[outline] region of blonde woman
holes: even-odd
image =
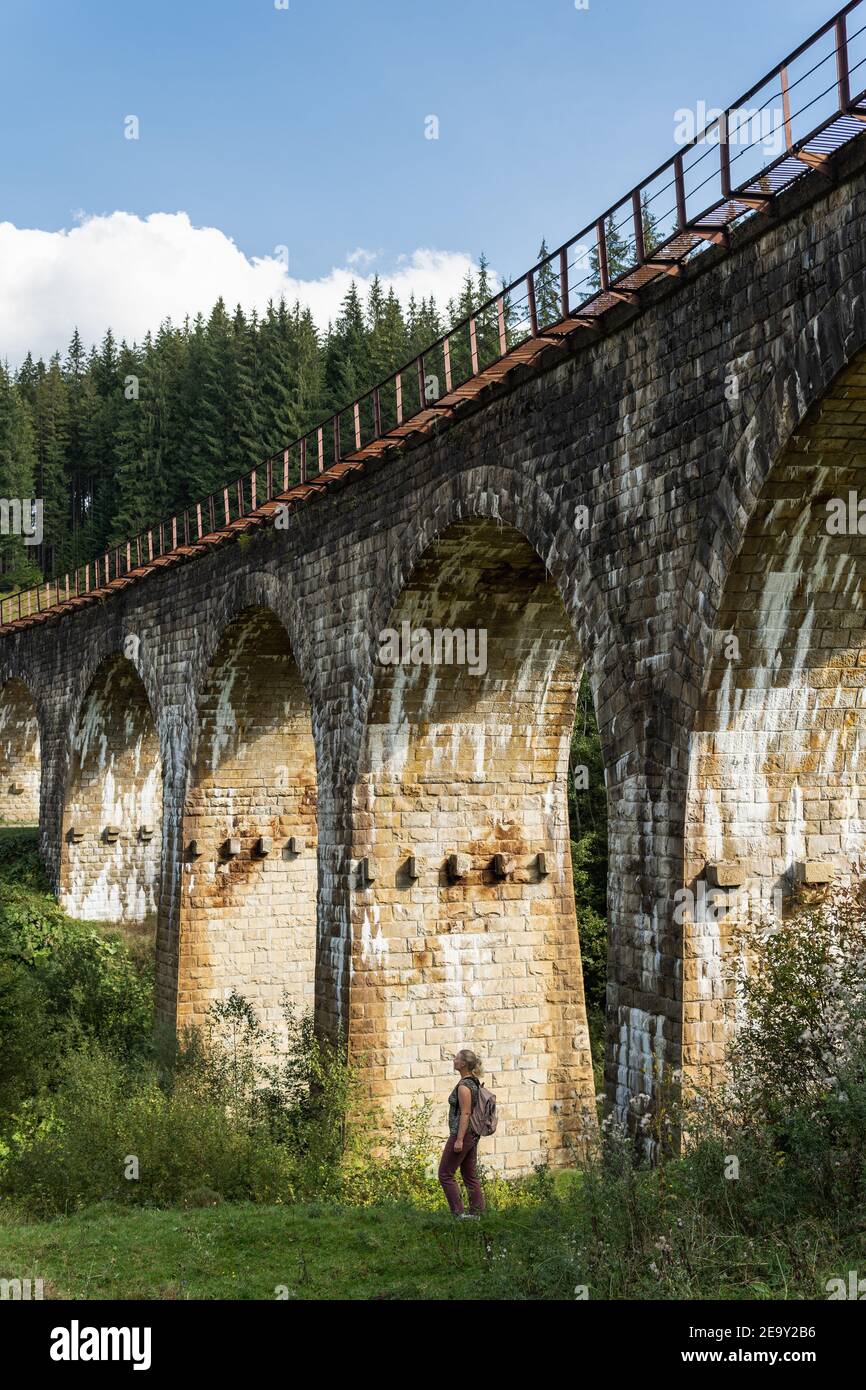
[[[470,1117],[478,1095],[480,1062],[475,1053],[464,1047],[453,1058],[453,1068],[460,1076],[449,1098],[449,1136],[442,1154],[438,1176],[453,1216],[463,1219],[479,1217],[485,1208],[483,1190],[477,1175],[477,1136],[470,1126]],[[467,1214],[464,1210],[460,1189],[455,1176],[458,1167],[466,1188],[470,1209]]]

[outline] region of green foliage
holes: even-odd
[[[743,1019],[729,1053],[735,1093],[773,1125],[781,1124],[788,1113],[808,1105],[815,1124],[827,1121],[840,1095],[846,1095],[851,1106],[866,1083],[866,923],[861,905],[849,894],[838,894],[827,907],[812,906],[777,925],[762,930],[757,939],[743,932],[737,942],[740,962],[748,961],[747,971],[741,965],[738,983]]]
[[[21,503],[36,497],[34,478],[36,462],[32,424],[27,406],[15,388],[4,364],[0,361],[0,496],[5,503],[16,502],[20,509]],[[39,581],[39,571],[32,559],[36,548],[25,544],[23,530],[33,533],[32,520],[25,506],[17,519],[10,514],[7,524],[10,528],[20,524],[19,534],[11,529],[6,534],[0,533],[0,585],[6,591]]]
[[[30,830],[0,829],[0,1135],[11,1126],[16,1108],[50,1081],[69,1052],[88,1039],[115,1050],[122,1056],[138,1055],[150,1050],[153,1014],[151,962],[137,959],[118,935],[67,918],[47,891],[36,851],[36,832]]]
[[[200,1204],[205,1193],[226,1200],[291,1200],[292,1192],[286,1153],[222,1105],[181,1084],[165,1091],[152,1064],[130,1066],[98,1045],[68,1053],[54,1088],[27,1105],[21,1116],[2,1171],[2,1191],[37,1215],[55,1215],[103,1201],[143,1205]],[[129,1163],[137,1159],[137,1178]]]
[[[613,281],[635,263],[635,256],[633,246],[626,232],[630,231],[630,222],[626,221],[618,226],[611,214],[605,224],[605,245],[609,280]],[[596,290],[601,289],[601,272],[598,248],[594,245],[589,252],[590,273],[589,281],[590,287]],[[645,208],[644,217],[644,225],[647,229],[647,213]],[[655,224],[650,223],[650,229]]]
[[[69,923],[37,888],[11,883],[17,874],[39,884],[31,832],[7,831],[0,838],[0,1093],[13,1120],[0,1140],[0,1189],[10,1223],[12,1203],[32,1219],[90,1208],[89,1224],[115,1252],[150,1226],[132,1208],[216,1208],[195,1214],[235,1250],[247,1231],[280,1228],[290,1204],[307,1235],[296,1278],[296,1296],[335,1296],[351,1273],[363,1284],[371,1261],[394,1297],[451,1296],[491,1299],[571,1299],[585,1285],[591,1298],[824,1298],[827,1280],[861,1264],[866,1252],[866,1007],[866,926],[861,905],[850,899],[800,913],[748,942],[749,971],[739,982],[740,1029],[727,1057],[730,1080],[723,1088],[681,1095],[678,1077],[662,1079],[659,1102],[638,1121],[642,1136],[656,1140],[657,1166],[648,1167],[642,1148],[609,1118],[601,1142],[572,1172],[544,1169],[516,1181],[484,1173],[489,1214],[482,1226],[465,1231],[446,1216],[434,1170],[441,1140],[431,1133],[428,1105],[399,1111],[385,1137],[358,1084],[364,1065],[350,1065],[343,1044],[317,1037],[310,1018],[287,1011],[279,1037],[265,1030],[248,1002],[236,993],[213,1007],[205,1028],[154,1049],[137,990],[129,990],[122,949],[83,924]],[[135,1278],[152,1288],[164,1279],[168,1227],[137,1260]],[[582,912],[594,911],[602,885],[585,850],[576,854],[576,888]],[[602,832],[597,787],[577,791],[582,838]],[[254,1296],[269,1260],[267,1243],[252,1237],[243,1286]],[[593,753],[594,725],[587,707],[575,730],[575,746],[584,760]],[[681,1132],[688,1138],[681,1154],[657,1140]],[[408,1233],[413,1258],[406,1262],[395,1231]],[[14,1228],[17,1240],[38,1239],[39,1227]],[[318,1226],[329,1235],[321,1246],[309,1233]],[[88,1239],[76,1225],[72,1242]]]
[[[588,677],[584,674],[579,691],[575,723],[571,742],[568,799],[571,845],[572,869],[586,1003],[595,1070],[599,1081],[603,1065],[605,1000],[607,976],[607,804],[602,751]]]
[[[490,1297],[563,1298],[585,1285],[591,1298],[826,1298],[826,1283],[860,1264],[866,1254],[866,1224],[862,1216],[866,1182],[866,1006],[864,999],[865,928],[863,908],[848,898],[824,910],[806,910],[750,942],[750,969],[740,982],[740,1027],[726,1058],[728,1082],[711,1090],[690,1090],[681,1101],[676,1076],[659,1087],[660,1102],[638,1122],[647,1138],[677,1130],[687,1137],[681,1156],[669,1157],[660,1145],[657,1166],[647,1167],[640,1148],[612,1118],[604,1121],[604,1143],[569,1183],[558,1182],[527,1215],[520,1240],[510,1240],[506,1257],[490,1259]]]

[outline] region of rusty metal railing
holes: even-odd
[[[783,190],[805,175],[827,172],[832,155],[866,129],[866,0],[851,0],[750,90],[681,143],[676,153],[588,226],[453,327],[410,362],[343,409],[229,485],[70,572],[0,600],[0,634],[75,608],[221,543],[272,518],[280,507],[295,508],[411,435],[422,433],[554,342],[597,333],[607,312],[621,303],[638,303],[642,289],[663,275],[680,276],[684,265],[709,244],[729,245],[731,227],[741,219],[768,208]],[[610,247],[617,246],[626,267],[611,265]]]

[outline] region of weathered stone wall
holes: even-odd
[[[610,316],[603,337],[557,346],[448,422],[293,514],[285,531],[269,530],[146,580],[90,609],[0,640],[0,680],[23,680],[37,703],[42,761],[41,826],[45,858],[59,884],[67,776],[81,702],[100,664],[136,636],[140,673],[157,726],[164,789],[158,946],[159,1000],[165,1016],[177,1015],[182,934],[193,930],[182,914],[184,803],[190,791],[199,704],[224,629],[251,605],[270,610],[285,630],[309,704],[316,757],[318,864],[315,1000],[322,1026],[348,1025],[357,929],[371,900],[357,882],[357,851],[371,826],[355,822],[374,766],[366,722],[386,720],[377,639],[431,545],[457,523],[501,520],[526,538],[569,617],[574,643],[570,688],[585,665],[596,704],[606,765],[609,808],[611,953],[609,974],[607,1086],[610,1099],[623,1109],[631,1095],[652,1088],[655,1067],[682,1062],[684,925],[674,914],[675,894],[693,875],[707,844],[686,846],[685,833],[693,732],[716,733],[700,704],[710,688],[725,591],[773,465],[834,381],[866,345],[866,184],[862,141],[842,156],[835,185],[811,176],[783,197],[773,218],[757,216],[735,233],[731,254],[713,248],[691,264],[679,285],[668,279]],[[440,911],[462,913],[431,880],[388,905],[408,912],[391,922],[402,950]],[[411,713],[412,777],[437,747],[434,728],[459,724],[454,712],[431,709],[429,721]],[[503,1139],[514,1124],[528,1165],[550,1137],[543,1115],[504,1116]],[[513,997],[502,991],[502,1038],[525,1037],[527,1059],[541,1056]],[[531,907],[537,885],[511,882],[519,899],[480,882],[465,900]],[[452,1084],[447,1064],[427,1055],[433,1073],[412,1077],[410,1056],[400,1077],[442,1097]],[[565,878],[537,894],[548,934],[569,928],[543,894],[565,891]],[[584,1048],[576,984],[570,992],[575,1056]],[[555,785],[553,744],[538,757],[543,784]],[[829,593],[846,609],[832,569],[811,591]],[[463,701],[466,691],[437,682],[436,692]],[[518,761],[509,796],[517,797],[526,764]],[[382,1028],[380,1058],[400,1039]],[[466,740],[460,731],[456,767],[465,767]],[[381,851],[399,852],[385,825]],[[590,510],[587,531],[575,524],[583,506]],[[551,969],[541,944],[540,974]],[[494,799],[506,783],[492,778]]]
[[[443,1081],[456,1051],[467,1045],[484,1057],[486,1077],[510,1121],[485,1149],[506,1169],[525,1167],[546,1143],[552,1162],[566,1156],[568,1140],[578,1143],[581,1115],[594,1119],[595,1109],[571,871],[567,802],[568,761],[580,666],[567,614],[531,546],[513,529],[479,521],[454,525],[434,542],[415,569],[386,626],[402,644],[397,663],[380,665],[354,798],[355,859],[368,862],[375,881],[364,885],[363,868],[355,900],[350,1035],[356,1048],[366,1050],[375,1095],[404,1105],[421,1096],[437,1100],[436,1119],[445,1123]],[[451,854],[464,857],[459,879],[447,870]],[[424,645],[441,635],[438,665]],[[443,659],[460,654],[455,635],[462,637],[463,664]]]
[[[224,631],[199,697],[197,744],[189,793],[184,806],[178,1021],[202,1023],[208,1005],[236,990],[251,1002],[268,1028],[280,1028],[283,994],[299,1013],[313,1008],[316,930],[316,772],[309,703],[292,656],[287,634],[269,611],[255,607],[240,616]]]
[[[862,353],[809,413],[764,483],[736,561],[730,570],[716,626],[716,648],[693,736],[686,839],[686,882],[697,899],[703,881],[703,911],[688,914],[684,959],[684,1060],[688,1068],[718,1075],[733,1014],[734,971],[749,942],[744,929],[777,914],[806,880],[837,880],[862,873],[866,839],[866,517],[857,510],[858,499],[866,500],[866,362]],[[725,865],[730,891],[709,897],[705,865]]]
[[[131,661],[117,655],[103,664],[89,690],[71,739],[72,760],[64,807],[59,886],[60,902],[69,914],[83,919],[143,924],[157,916],[162,804],[162,781],[156,729],[144,686]]]
[[[38,716],[35,704],[25,684],[19,680],[10,680],[0,690],[0,824],[36,825],[39,818],[40,757]]]

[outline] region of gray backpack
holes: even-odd
[[[496,1099],[495,1094],[483,1086],[477,1079],[473,1078],[476,1082],[476,1090],[475,1101],[470,1115],[469,1128],[479,1137],[491,1135],[495,1132],[498,1123]]]

